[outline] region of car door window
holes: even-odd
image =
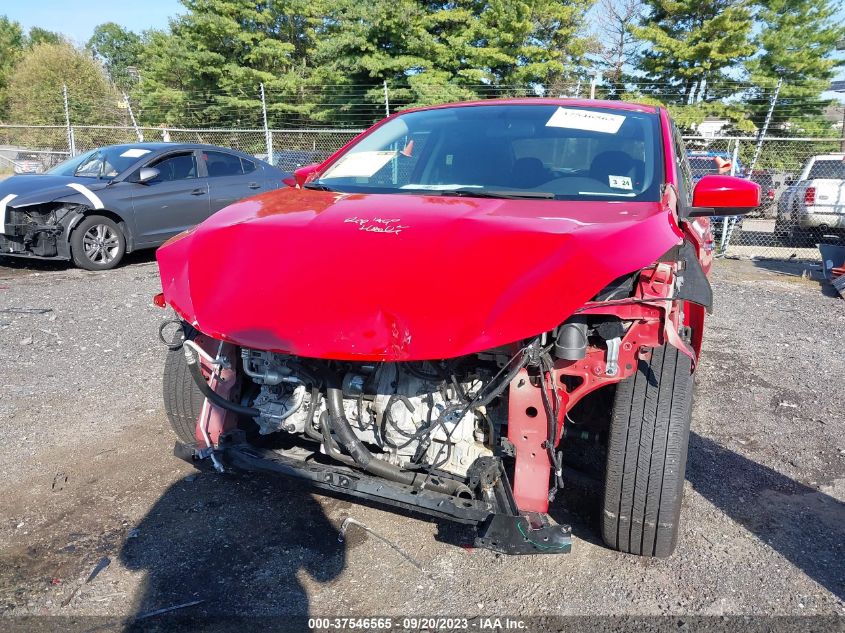
[[[196,158],[193,152],[185,152],[187,153],[172,154],[151,163],[147,166],[157,169],[160,175],[152,182],[167,182],[197,178],[197,163]]]
[[[203,153],[203,159],[206,163],[207,170],[209,177],[216,177],[240,175],[244,172],[240,157],[221,152],[209,151]]]

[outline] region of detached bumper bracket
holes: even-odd
[[[474,546],[508,554],[568,553],[571,548],[571,532],[568,525],[552,525],[547,515],[535,513],[522,514],[517,510],[510,484],[500,460],[496,460],[500,475],[483,500],[461,498],[425,489],[417,489],[370,475],[342,465],[336,466],[290,456],[283,452],[258,448],[247,443],[242,431],[237,430],[221,435],[215,454],[229,470],[271,472],[302,481],[319,489],[381,503],[409,511],[476,526],[477,534]],[[178,443],[174,448],[174,455],[186,461],[195,462],[201,459],[194,446]]]

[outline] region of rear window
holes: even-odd
[[[808,179],[841,179],[845,180],[845,160],[839,159],[825,159],[823,160],[816,160],[811,167],[808,177]]]
[[[213,177],[240,175],[244,173],[240,157],[222,152],[208,151],[203,153],[203,160],[206,161],[208,176]]]

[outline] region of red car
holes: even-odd
[[[477,526],[476,545],[511,554],[567,552],[571,530],[547,517],[550,502],[564,482],[562,443],[586,437],[606,442],[606,475],[601,531],[609,547],[643,556],[668,556],[676,546],[688,441],[694,372],[712,296],[708,278],[713,246],[707,216],[739,214],[759,206],[760,192],[755,182],[709,174],[693,185],[680,135],[664,109],[622,102],[528,99],[455,104],[404,111],[381,121],[321,164],[298,169],[294,186],[238,202],[162,246],[157,253],[163,292],[155,301],[176,311],[181,328],[171,343],[164,376],[165,407],[178,437],[177,456],[212,462],[216,469],[273,470],[320,488]]]

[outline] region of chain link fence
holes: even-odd
[[[820,259],[817,243],[845,243],[845,155],[842,141],[834,138],[768,138],[760,140],[754,137],[686,137],[686,143],[693,175],[697,178],[709,173],[724,173],[749,178],[761,185],[762,203],[758,209],[741,218],[719,218],[714,223],[718,252],[730,255],[784,259]]]
[[[762,187],[762,204],[757,210],[741,218],[719,218],[713,222],[718,254],[783,259],[819,259],[818,242],[845,243],[845,158],[841,141],[834,138],[779,138],[688,136],[685,140],[693,176],[697,178],[709,173],[724,173],[751,178]],[[233,148],[258,157],[290,171],[302,165],[322,161],[363,130],[346,128],[259,129],[196,129],[161,127],[71,126],[26,126],[0,125],[0,173],[40,173],[71,156],[100,146],[141,141],[194,142]]]

